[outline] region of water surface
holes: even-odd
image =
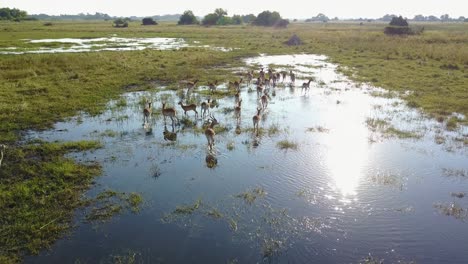
[[[117,256],[134,256],[142,263],[244,263],[264,262],[283,263],[357,263],[370,254],[389,263],[400,261],[415,261],[419,263],[468,263],[466,247],[468,235],[467,221],[468,197],[458,198],[451,193],[468,193],[468,155],[462,140],[468,135],[466,126],[452,132],[444,130],[444,124],[427,118],[417,110],[406,107],[404,101],[388,94],[385,90],[353,82],[337,72],[337,66],[328,62],[326,56],[297,55],[293,56],[262,56],[245,60],[247,67],[272,67],[278,71],[294,71],[298,78],[291,88],[289,76],[276,87],[260,123],[261,133],[252,132],[252,118],[259,104],[254,85],[243,84],[241,90],[242,106],[241,119],[237,120],[232,110],[235,104],[234,96],[215,100],[217,105],[209,110],[227,131],[216,134],[214,149],[209,151],[204,133],[183,125],[173,127],[158,114],[162,101],[177,108],[179,119],[183,114],[177,103],[186,96],[185,90],[174,93],[156,85],[152,91],[124,94],[121,99],[109,103],[109,110],[98,116],[83,115],[57,124],[53,130],[31,133],[29,137],[50,140],[99,139],[106,145],[103,149],[75,156],[81,160],[96,160],[103,164],[104,175],[96,179],[96,186],[86,194],[91,197],[104,190],[142,193],[145,202],[139,214],[125,213],[106,223],[92,224],[84,223],[80,211],[76,217],[77,228],[66,238],[57,242],[50,250],[26,259],[26,263],[84,263],[111,262]],[[146,100],[153,102],[154,112],[149,125],[143,126],[143,107]],[[192,214],[171,214],[180,205],[193,205],[199,203]],[[200,103],[209,99],[196,93],[208,88],[200,85],[192,95],[192,99]],[[297,145],[297,149],[280,149],[277,144],[284,139]],[[188,117],[201,127],[206,120],[191,113]],[[176,142],[164,139],[164,131],[177,133]],[[217,166],[210,169],[206,162],[206,156],[217,158]],[[314,77],[309,91],[301,89],[302,82]],[[248,202],[241,197],[246,193],[257,196],[255,200]],[[460,214],[447,214],[453,207],[462,209]],[[224,84],[217,89],[227,89]]]

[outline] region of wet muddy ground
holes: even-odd
[[[157,84],[151,91],[124,94],[121,99],[109,103],[108,111],[98,116],[81,115],[56,125],[54,130],[30,133],[29,137],[47,140],[99,139],[106,145],[103,149],[76,155],[77,159],[86,162],[98,161],[104,166],[104,175],[96,179],[96,186],[86,194],[91,197],[105,190],[141,193],[144,201],[140,211],[121,214],[106,222],[90,223],[83,221],[83,212],[77,212],[76,227],[68,237],[57,242],[51,250],[26,259],[26,263],[76,262],[81,263],[111,262],[117,258],[126,259],[136,258],[137,263],[243,263],[262,262],[285,263],[357,263],[370,255],[390,263],[401,261],[424,263],[466,263],[468,192],[468,156],[464,142],[468,134],[468,127],[460,127],[454,131],[447,131],[444,124],[428,118],[418,110],[410,108],[396,95],[368,85],[353,83],[337,71],[337,66],[327,62],[327,57],[311,55],[261,56],[245,60],[247,68],[271,67],[277,71],[294,71],[298,78],[291,87],[289,76],[271,91],[268,107],[262,111],[258,132],[253,130],[252,118],[260,105],[255,85],[241,84],[242,108],[240,118],[236,118],[234,96],[219,97],[207,95],[208,86],[198,86],[189,96],[183,86],[179,91],[166,90]],[[203,126],[207,119],[202,117],[200,103],[209,98],[213,100],[210,112],[218,121],[213,150],[208,149]],[[169,118],[165,122],[161,112],[162,101],[176,109],[180,124],[173,126]],[[191,111],[185,119],[178,104],[180,100],[198,102],[198,118]],[[153,102],[153,115],[145,125],[143,109],[146,102]],[[309,90],[302,89],[302,83],[312,78]],[[229,90],[226,84],[219,84],[217,91]]]

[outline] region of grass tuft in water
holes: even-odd
[[[449,204],[435,204],[434,207],[439,210],[440,213],[445,215],[447,216],[451,216],[458,220],[460,220],[464,222],[468,219],[468,209],[462,207],[456,203],[451,203]]]
[[[366,123],[369,129],[373,132],[377,132],[381,133],[385,136],[390,137],[396,137],[400,139],[407,139],[411,138],[418,139],[422,137],[421,135],[415,132],[410,131],[406,131],[400,130],[392,126],[391,125],[390,123],[385,120],[376,118],[366,118]]]
[[[118,192],[111,190],[107,190],[97,195],[96,198],[88,200],[87,203],[93,206],[88,214],[86,215],[85,220],[89,222],[105,222],[109,220],[116,215],[121,214],[125,210],[129,210],[134,213],[139,212],[143,200],[141,195],[137,193],[133,193],[127,194],[122,192]]]
[[[260,188],[256,188],[250,191],[247,191],[243,193],[238,194],[234,197],[241,198],[248,204],[251,205],[256,199],[260,197],[264,197],[267,194],[263,188],[259,187]]]
[[[235,149],[235,142],[230,142],[227,144],[227,148],[230,152],[231,151]]]
[[[327,133],[329,132],[329,129],[326,128],[321,126],[318,126],[314,127],[310,127],[306,129],[306,132],[312,132]]]
[[[273,239],[264,239],[262,247],[262,252],[263,258],[268,260],[277,255],[278,255],[281,249],[282,245],[282,241],[277,240]]]
[[[194,121],[188,117],[187,116],[183,116],[181,120],[180,119],[180,123],[186,127],[191,128],[196,126],[196,122]]]
[[[466,193],[462,192],[452,192],[451,195],[453,197],[460,198],[460,199],[465,197]]]
[[[442,171],[443,175],[447,177],[454,177],[468,179],[468,171],[467,171],[463,169],[457,169],[443,168]]]
[[[298,148],[298,144],[294,142],[287,140],[282,140],[277,143],[277,147],[283,150],[290,149],[297,150]]]
[[[359,262],[361,264],[384,264],[384,259],[379,259],[374,257],[369,254],[369,256],[368,256]]]
[[[199,209],[202,202],[201,199],[199,199],[192,205],[185,205],[177,206],[175,210],[174,209],[173,214],[180,214],[184,215],[191,214],[197,210],[198,209]]]
[[[216,208],[212,209],[206,212],[206,215],[216,219],[219,219],[223,217],[223,214],[216,209],[214,209]]]
[[[237,221],[232,218],[229,218],[229,226],[232,231],[235,232],[238,230],[238,226]]]
[[[451,117],[447,120],[446,125],[446,129],[450,131],[454,131],[458,128],[458,124],[459,120],[457,117]]]

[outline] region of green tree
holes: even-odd
[[[274,12],[266,11],[262,11],[253,22],[254,25],[263,26],[273,26],[282,19],[279,13],[275,11]]]
[[[210,13],[206,15],[202,21],[202,24],[205,25],[225,25],[230,24],[232,23],[231,19],[226,17],[227,15],[227,11],[221,8],[217,8],[213,13]]]
[[[242,18],[243,22],[246,23],[250,23],[256,19],[256,16],[252,14],[247,14],[249,15],[243,15]]]
[[[234,24],[234,22],[232,18],[227,16],[224,16],[218,19],[216,24],[219,25],[230,25]]]
[[[220,18],[224,16],[228,16],[226,15],[228,14],[226,10],[221,8],[217,8],[217,10],[216,8],[214,12],[218,17],[219,18]]]
[[[216,25],[218,20],[218,15],[214,13],[209,13],[211,14],[208,14],[203,18],[202,23],[204,25],[210,26],[211,25]]]
[[[0,8],[0,20],[15,20],[17,21],[26,19],[27,15],[27,12],[25,11],[14,8],[13,9],[7,8]]]
[[[239,25],[243,23],[243,20],[241,16],[239,15],[233,15],[232,18],[232,24]]]
[[[397,26],[404,27],[408,27],[408,23],[406,19],[405,19],[401,16],[397,17],[393,17],[390,23],[390,26]]]
[[[187,11],[186,10],[180,18],[179,17],[178,25],[185,25],[198,24],[199,22],[195,16],[192,11],[188,10]]]

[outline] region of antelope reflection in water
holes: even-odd
[[[164,140],[169,141],[176,141],[177,139],[177,132],[174,131],[175,129],[174,125],[170,126],[172,127],[172,132],[171,132],[168,130],[166,125],[165,124],[163,133],[164,139]]]
[[[216,152],[215,154],[212,150],[208,151],[205,158],[206,166],[211,169],[216,167],[218,163],[217,157],[216,156]]]

